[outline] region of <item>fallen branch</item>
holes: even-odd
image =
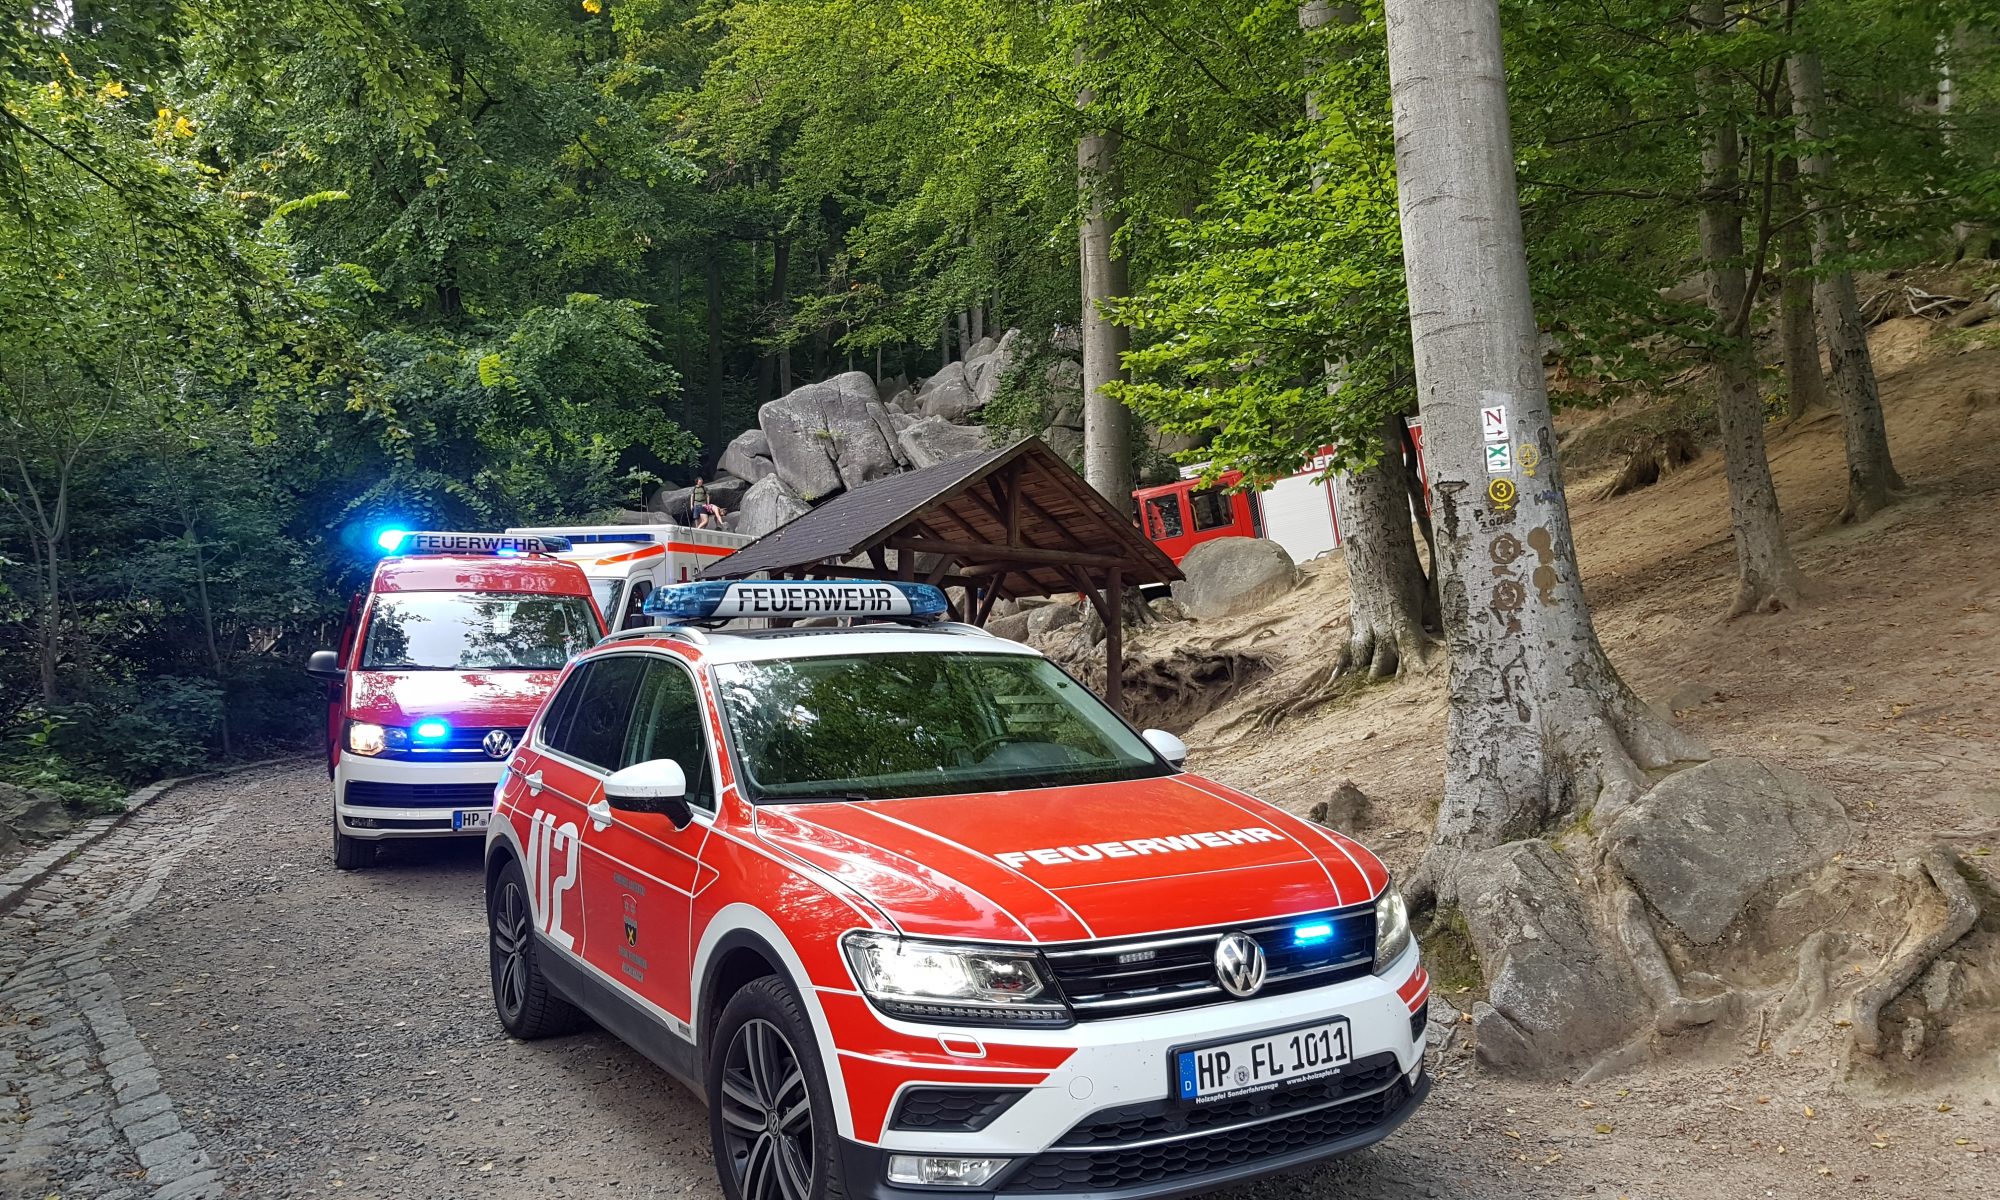
[[[1852,998],[1850,1013],[1854,1048],[1874,1057],[1882,1054],[1881,1010],[1905,991],[1938,957],[1971,929],[1981,912],[1971,890],[1958,871],[1959,860],[1954,852],[1941,844],[1933,844],[1921,859],[1922,867],[1942,895],[1947,909],[1944,923],[1907,952],[1890,959]]]

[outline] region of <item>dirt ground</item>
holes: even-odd
[[[2000,391],[2000,349],[1908,318],[1878,327],[1875,338],[1893,453],[1912,490],[1900,505],[1859,528],[1832,524],[1846,492],[1839,417],[1827,410],[1770,430],[1770,459],[1795,551],[1812,589],[1807,604],[1782,614],[1723,621],[1735,574],[1721,457],[1713,449],[1651,487],[1599,501],[1591,477],[1570,479],[1576,543],[1600,633],[1617,667],[1640,693],[1722,754],[1752,755],[1784,764],[1831,788],[1855,820],[1854,865],[1893,864],[1930,839],[1946,842],[1996,886],[1991,850],[2000,843]],[[1921,1067],[1840,1071],[1827,1045],[1753,1055],[1756,1037],[1656,1045],[1654,1061],[1594,1086],[1531,1087],[1482,1076],[1447,1054],[1445,1070],[1466,1072],[1448,1101],[1463,1112],[1466,1136],[1512,1149],[1513,1171],[1545,1173],[1551,1196],[2000,1196],[2000,1051],[1989,1042],[1926,1057]],[[1197,769],[1303,813],[1350,779],[1372,800],[1360,835],[1402,870],[1422,855],[1442,781],[1445,708],[1441,665],[1429,676],[1376,685],[1261,733],[1242,719],[1242,700],[1207,715],[1187,732]],[[1346,575],[1337,557],[1304,565],[1305,583],[1280,603],[1230,622],[1175,625],[1140,635],[1146,654],[1192,650],[1262,655],[1277,668],[1253,690],[1266,701],[1309,675],[1346,626]],[[1990,946],[1994,913],[1981,922]]]

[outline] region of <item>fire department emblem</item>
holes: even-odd
[[[1225,990],[1239,998],[1247,998],[1257,993],[1264,983],[1267,968],[1265,954],[1257,942],[1242,932],[1231,932],[1218,942],[1214,955],[1215,970],[1218,981]]]
[[[623,926],[626,940],[629,946],[636,947],[638,931],[638,925],[636,913],[636,902],[633,896],[628,894],[623,897]]]
[[[497,760],[504,759],[511,753],[515,743],[510,734],[505,729],[494,729],[489,731],[482,741],[482,748],[489,758]]]

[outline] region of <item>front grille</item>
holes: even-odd
[[[932,1130],[962,1132],[976,1132],[984,1129],[1026,1093],[1025,1089],[985,1089],[930,1087],[913,1087],[904,1092],[891,1121],[892,1128],[908,1130]]]
[[[491,757],[484,749],[484,740],[496,727],[454,727],[442,742],[413,743],[407,749],[395,752],[394,756],[419,760],[456,759],[487,759]],[[497,727],[508,736],[510,748],[519,745],[526,733],[525,728]]]
[[[1268,995],[1328,985],[1367,975],[1373,966],[1375,938],[1373,902],[1321,913],[1162,937],[1148,936],[1052,947],[1044,955],[1078,1018],[1088,1020],[1167,1011],[1230,1000],[1215,978],[1214,955],[1217,941],[1229,932],[1245,932],[1263,948],[1267,965],[1266,982],[1257,995]],[[1333,928],[1326,940],[1301,943],[1294,939],[1297,928],[1326,922]]]
[[[1253,1124],[1229,1126],[1172,1140],[1123,1146],[1048,1151],[1022,1164],[1003,1182],[1001,1194],[1030,1194],[1050,1192],[1110,1192],[1191,1177],[1275,1158],[1358,1135],[1382,1125],[1409,1100],[1409,1083],[1397,1075],[1390,1086],[1347,1102],[1292,1112]],[[1211,1113],[1227,1106],[1186,1110],[1185,1117]],[[1086,1122],[1095,1129],[1102,1121],[1102,1113]]]
[[[471,808],[490,807],[494,800],[495,785],[480,783],[452,784],[406,784],[376,781],[354,780],[347,783],[344,798],[347,805],[358,805],[405,808]]]

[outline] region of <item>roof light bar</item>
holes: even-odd
[[[424,554],[488,555],[503,556],[567,551],[571,548],[568,539],[546,535],[526,535],[436,531],[406,531],[390,529],[382,531],[377,540],[382,549],[390,553],[403,555]]]
[[[822,617],[938,619],[949,610],[943,591],[929,584],[856,580],[818,580],[814,581],[712,581],[672,585],[656,589],[644,603],[643,613],[675,621],[702,622],[754,617],[781,619]]]

